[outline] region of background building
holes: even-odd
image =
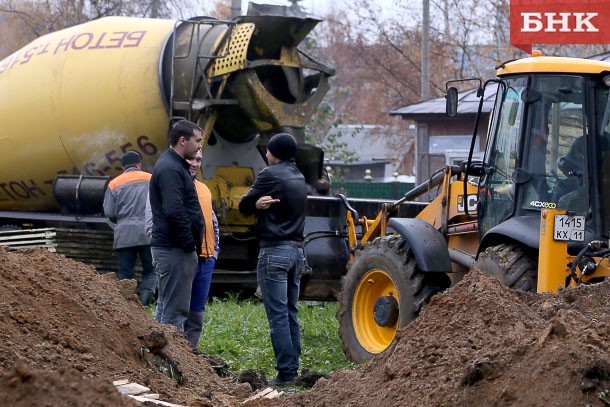
[[[447,116],[444,97],[429,100],[394,110],[389,114],[401,117],[405,120],[411,120],[415,122],[415,151],[416,185],[428,180],[433,173],[446,165],[457,164],[468,158],[479,100],[476,89],[464,91],[459,93],[458,115],[454,117]],[[482,159],[486,145],[486,136],[490,114],[495,98],[497,88],[496,84],[490,84],[485,91],[481,117],[474,149],[474,158]]]
[[[410,171],[400,167],[406,162],[405,157],[413,147],[414,142],[415,128],[409,129],[407,134],[394,134],[395,130],[388,126],[374,125],[340,125],[332,130],[337,134],[333,142],[342,146],[342,152],[336,157],[332,155],[333,148],[324,144],[320,147],[325,148],[325,166],[330,169],[330,174],[341,181],[361,181],[366,180],[374,182],[415,182],[412,173],[412,159]],[[402,138],[402,148],[396,148],[392,140],[398,138]],[[407,138],[406,143],[403,138]]]

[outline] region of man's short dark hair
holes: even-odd
[[[168,136],[168,140],[169,144],[173,147],[178,143],[181,137],[184,137],[187,141],[193,136],[196,130],[203,132],[201,128],[194,123],[183,119],[175,122],[171,127]]]
[[[328,181],[324,179],[320,179],[316,181],[315,180],[314,186],[315,192],[320,196],[329,196],[331,187],[329,181]]]

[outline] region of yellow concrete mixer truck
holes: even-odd
[[[328,89],[328,80],[335,72],[297,47],[320,20],[306,15],[286,15],[286,7],[258,6],[251,4],[247,14],[227,22],[202,16],[184,21],[119,17],[103,18],[42,36],[0,62],[0,227],[14,231],[0,233],[0,244],[19,246],[42,244],[95,265],[101,271],[112,270],[111,230],[100,210],[107,181],[121,172],[120,158],[125,151],[136,150],[143,156],[143,169],[151,171],[158,156],[167,148],[166,134],[171,117],[186,117],[204,127],[204,163],[200,177],[212,189],[215,209],[221,225],[222,251],[213,282],[254,286],[257,243],[254,238],[252,217],[242,217],[237,208],[240,197],[248,190],[258,172],[266,166],[264,152],[269,136],[280,130],[294,134],[299,142],[297,164],[310,184],[322,176],[323,150],[304,143],[304,127]],[[346,242],[341,233],[344,223],[337,214],[340,203],[316,198],[310,206],[307,229],[309,260],[315,275],[309,278],[310,297],[324,297],[338,290],[347,258]]]

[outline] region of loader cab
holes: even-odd
[[[587,234],[591,237],[607,237],[610,226],[610,205],[602,205],[610,200],[610,160],[608,154],[610,147],[609,132],[610,103],[607,72],[587,74],[568,72],[552,73],[534,71],[501,76],[490,123],[483,175],[479,178],[478,221],[480,239],[485,240],[488,233],[501,235],[524,243],[537,250],[541,208],[566,209],[577,215],[585,216]]]

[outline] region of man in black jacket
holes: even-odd
[[[195,188],[189,170],[189,164],[186,160],[195,158],[197,151],[201,149],[202,129],[193,123],[186,120],[180,120],[171,127],[168,135],[169,149],[160,156],[155,165],[150,183],[149,195],[153,222],[151,247],[158,278],[158,298],[155,316],[160,323],[171,324],[184,332],[184,325],[189,313],[192,282],[201,249],[204,225],[202,213]]]
[[[266,156],[270,165],[259,173],[251,189],[240,201],[239,210],[245,214],[258,214],[257,235],[260,247],[257,269],[257,277],[270,327],[270,334],[276,362],[277,377],[269,383],[273,386],[293,385],[298,374],[301,344],[297,305],[301,276],[305,267],[305,259],[303,247],[303,235],[307,194],[305,179],[294,162],[297,146],[296,140],[290,134],[280,133],[271,138],[267,146]]]

